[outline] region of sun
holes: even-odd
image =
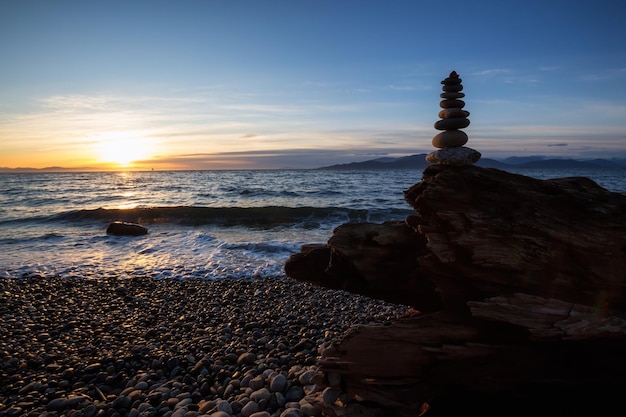
[[[96,141],[96,151],[98,160],[103,163],[115,164],[121,167],[128,167],[132,165],[132,162],[145,159],[149,157],[151,153],[151,147],[146,138],[133,132],[109,132],[101,134]]]

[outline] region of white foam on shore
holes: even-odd
[[[209,227],[195,228],[177,228],[161,225],[150,227],[149,234],[142,236],[110,236],[100,229],[82,230],[83,236],[68,230],[66,236],[57,231],[54,239],[29,238],[15,239],[0,254],[0,276],[5,278],[35,275],[55,275],[70,276],[77,275],[90,278],[128,274],[150,276],[156,278],[188,278],[192,277],[205,279],[242,278],[265,276],[284,276],[284,264],[290,255],[299,251],[301,245],[318,235],[322,239],[324,234],[331,231],[318,229],[315,233],[301,234],[299,241],[290,233],[285,236],[278,232],[231,228],[213,229]]]

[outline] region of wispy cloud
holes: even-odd
[[[494,68],[475,72],[470,75],[477,78],[491,81],[496,80],[503,83],[510,84],[533,84],[539,81],[535,74],[523,73],[518,70],[515,70],[503,68]]]
[[[209,85],[192,89],[160,90],[158,94],[74,94],[47,96],[31,104],[30,108],[19,113],[13,110],[0,113],[0,159],[11,150],[28,149],[28,153],[68,153],[75,150],[87,152],[110,132],[125,132],[128,136],[148,139],[163,163],[169,160],[167,155],[178,155],[178,159],[197,160],[199,154],[223,156],[234,151],[238,161],[244,161],[242,152],[260,150],[270,154],[246,156],[246,161],[276,158],[275,152],[284,149],[317,149],[311,155],[327,150],[336,155],[347,155],[346,150],[359,150],[363,152],[402,152],[411,148],[415,153],[430,151],[437,111],[438,94],[425,100],[419,92],[438,89],[440,84],[426,86],[419,79],[396,77],[397,83],[362,83],[366,92],[357,94],[354,86],[308,81],[308,91],[268,91],[267,95],[252,91],[241,91],[222,85]],[[563,97],[546,94],[541,97],[528,92],[522,101],[518,92],[526,92],[523,87],[509,87],[503,83],[530,83],[538,81],[531,74],[519,73],[506,68],[490,68],[470,74],[484,79],[485,94],[469,95],[467,109],[471,111],[470,142],[474,138],[495,149],[515,149],[522,141],[524,147],[533,145],[556,150],[575,149],[568,138],[575,138],[578,147],[584,146],[583,136],[610,138],[619,143],[626,107],[619,102],[567,99],[568,105],[563,107]],[[545,146],[549,143],[569,143],[569,147]],[[624,75],[622,68],[613,73]]]
[[[324,149],[314,148],[292,149],[284,149],[271,152],[265,151],[252,151],[184,154],[159,157],[140,162],[146,167],[162,167],[168,169],[175,167],[179,169],[256,169],[285,168],[315,168],[337,164],[362,161],[383,156],[392,156],[396,157],[420,153],[413,148],[391,148],[379,147],[377,148],[357,150],[353,149]]]
[[[509,74],[513,71],[512,70],[503,68],[494,68],[490,69],[487,69],[475,72],[471,74],[472,76],[479,77],[485,77],[498,75],[503,74]]]
[[[535,84],[539,82],[539,81],[536,77],[530,76],[508,76],[510,77],[505,77],[503,78],[503,82],[510,84]]]

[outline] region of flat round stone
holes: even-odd
[[[445,92],[458,92],[463,90],[463,85],[459,84],[455,85],[445,85],[441,88]]]
[[[464,107],[465,103],[463,100],[451,99],[448,99],[440,101],[440,107],[445,109],[452,108],[460,108]]]
[[[458,117],[454,118],[446,118],[438,121],[434,123],[434,128],[438,130],[446,130],[461,129],[466,127],[470,125],[470,120],[464,117]]]
[[[440,94],[440,98],[449,99],[453,99],[466,97],[464,93],[456,92],[449,92],[447,93],[445,92]]]
[[[468,117],[470,114],[470,112],[459,108],[447,108],[449,109],[444,109],[439,112],[437,116],[441,119],[443,119],[461,117]]]
[[[476,162],[480,159],[481,155],[478,151],[467,147],[461,147],[457,148],[449,148],[436,150],[425,157],[426,161],[437,164],[448,165],[455,165],[459,166],[466,165],[470,165]]]
[[[432,140],[432,145],[437,148],[455,148],[460,147],[467,143],[468,137],[466,133],[460,130],[447,130],[436,135]]]
[[[448,77],[441,81],[441,84],[448,85],[452,85],[461,84],[462,80],[462,79],[457,77],[457,78]]]

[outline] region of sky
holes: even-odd
[[[218,0],[140,1],[0,0],[0,167],[60,167],[89,170],[112,169],[248,169],[303,168],[431,152],[443,80],[455,69],[463,80],[466,108],[470,113],[467,145],[490,158],[537,155],[577,158],[626,158],[626,2],[615,0],[574,1],[544,0],[497,1],[357,0],[222,1]]]

